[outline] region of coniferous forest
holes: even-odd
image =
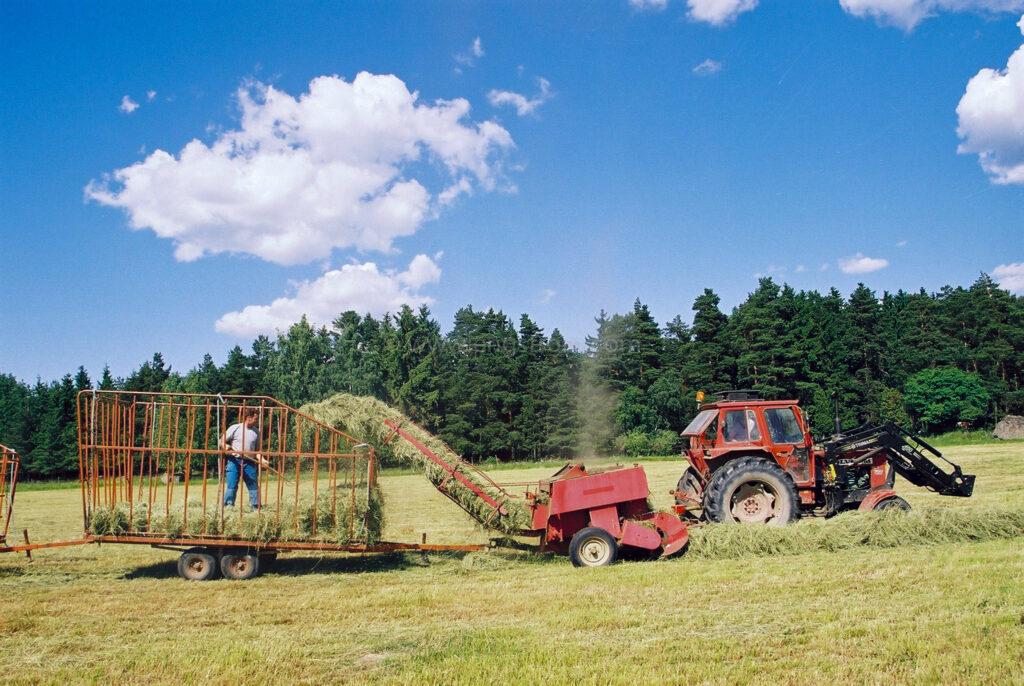
[[[91,388],[178,392],[269,395],[295,407],[340,392],[374,396],[397,407],[469,459],[529,460],[600,453],[673,454],[680,449],[679,433],[696,412],[695,393],[737,388],[759,389],[764,398],[799,398],[817,436],[830,435],[833,425],[832,392],[838,392],[844,426],[888,419],[928,435],[963,426],[986,429],[1008,413],[1024,414],[1024,298],[1009,294],[984,273],[970,288],[946,287],[936,293],[876,293],[862,283],[846,298],[834,288],[825,294],[795,290],[765,277],[743,303],[725,314],[715,293],[708,288],[693,301],[691,313],[659,324],[639,298],[626,314],[600,313],[582,351],[569,347],[559,330],[543,331],[525,313],[516,321],[500,311],[459,310],[446,334],[426,307],[376,318],[345,311],[327,328],[312,327],[304,318],[274,338],[259,336],[248,353],[236,346],[219,367],[208,354],[187,372],[169,368],[159,351],[126,378],[112,378],[108,368],[94,381],[83,367],[57,381],[29,385],[8,374],[0,374],[0,442],[20,452],[26,477],[51,477],[77,474],[75,398],[78,391]]]

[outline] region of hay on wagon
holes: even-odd
[[[95,508],[90,516],[89,531],[96,536],[120,536],[136,534],[161,534],[169,538],[209,536],[235,538],[260,543],[314,541],[344,545],[365,544],[373,545],[380,542],[384,523],[383,500],[379,487],[375,486],[356,500],[354,511],[347,502],[332,502],[331,496],[322,493],[317,499],[301,498],[297,508],[290,503],[267,507],[257,512],[248,511],[240,513],[234,506],[222,510],[216,506],[204,508],[200,500],[191,500],[188,504],[150,510],[145,504],[138,504],[130,509],[126,503]]]

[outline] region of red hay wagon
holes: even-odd
[[[27,552],[41,548],[92,543],[142,544],[181,552],[177,570],[184,579],[205,580],[221,574],[232,579],[247,579],[257,575],[261,561],[286,551],[325,551],[375,553],[403,550],[483,550],[484,545],[442,545],[384,542],[375,528],[377,465],[374,448],[268,397],[93,391],[82,391],[78,397],[79,470],[84,537],[73,541],[32,544],[25,530],[25,545],[10,546],[0,538],[0,552]],[[225,463],[228,456],[218,443],[227,429],[252,412],[257,418],[258,449],[231,451],[255,471],[259,508],[251,509],[243,483],[238,483],[237,505],[225,506]],[[9,522],[17,463],[13,450],[0,456],[0,475],[10,473],[10,486],[1,493],[4,533]]]

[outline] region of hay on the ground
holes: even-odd
[[[409,465],[422,471],[430,482],[437,487],[444,483],[444,491],[452,496],[471,516],[486,527],[506,533],[514,533],[530,526],[530,513],[522,503],[509,499],[508,494],[489,483],[440,440],[413,423],[399,411],[372,397],[360,397],[347,394],[338,394],[322,402],[307,405],[299,410],[314,419],[374,445],[380,457],[386,461]],[[507,514],[495,513],[493,508],[460,482],[450,477],[448,470],[434,462],[405,439],[395,436],[385,445],[392,432],[384,420],[390,420],[429,449],[450,467],[459,466],[461,474],[506,508]]]
[[[990,508],[952,508],[924,507],[907,512],[896,510],[846,513],[827,520],[809,520],[782,527],[760,526],[733,523],[712,525],[692,529],[686,556],[710,559],[758,557],[769,555],[794,555],[817,551],[834,551],[859,547],[893,548],[908,545],[930,545],[959,542],[1007,539],[1024,536],[1024,509]]]

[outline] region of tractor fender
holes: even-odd
[[[774,455],[770,451],[745,448],[745,449],[727,452],[706,459],[710,471],[704,476],[706,481],[710,479],[717,471],[726,465],[736,460],[750,457],[766,459],[777,464],[778,462]]]
[[[858,510],[863,511],[872,511],[880,501],[886,498],[897,495],[892,488],[879,488],[868,493],[858,506]]]

